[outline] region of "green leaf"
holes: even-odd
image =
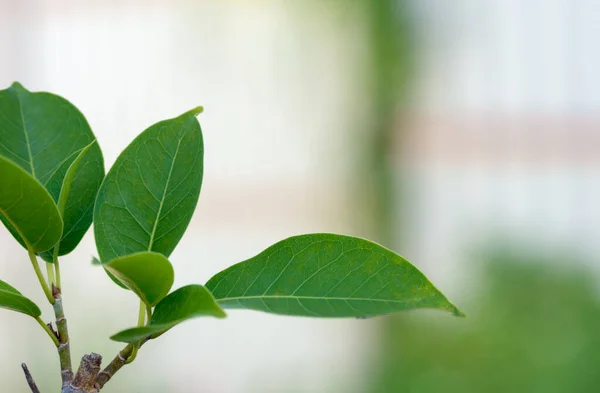
[[[142,301],[150,307],[154,306],[168,294],[172,286],[174,279],[174,273],[172,265],[165,256],[159,253],[151,252],[141,252],[117,258],[105,264],[102,264],[106,271],[128,288],[138,295]]]
[[[367,240],[334,234],[308,234],[289,238],[273,245],[255,257],[235,265],[214,276],[206,285],[222,307],[248,309],[286,315],[321,317],[367,317],[383,315],[409,309],[426,308],[446,310],[458,316],[463,314],[452,304],[431,284],[423,274],[402,257],[383,247]]]
[[[153,314],[150,324],[146,326],[133,328],[122,331],[112,336],[111,340],[129,343],[135,343],[147,338],[156,338],[178,324],[190,319],[203,316],[211,316],[219,318],[223,318],[227,316],[219,306],[210,292],[204,287],[200,285],[188,285],[177,290],[170,294],[158,303]]]
[[[128,290],[130,289],[122,283],[113,275],[108,271],[105,268],[105,271],[110,279],[116,284],[122,288]],[[103,265],[103,264],[98,258],[94,257],[92,257],[92,265]]]
[[[63,229],[63,223],[57,208],[48,191],[23,169],[11,161],[0,155],[0,172],[1,176],[0,199],[0,214],[3,221],[11,232],[15,233],[24,246],[35,251],[45,251],[54,246],[60,239]]]
[[[8,284],[0,280],[0,308],[3,308],[15,311],[31,316],[35,318],[40,316],[41,312],[38,306],[30,300],[22,295],[20,292]]]
[[[80,151],[78,155],[69,167],[63,180],[63,183],[58,201],[57,206],[63,220],[65,216],[65,211],[71,212],[75,211],[72,209],[66,209],[67,205],[76,207],[80,196],[70,192],[76,175],[81,174],[78,170],[86,155],[97,142],[95,140]],[[58,255],[61,255],[60,252],[62,241],[65,240],[68,242],[72,232],[69,232],[62,236],[61,243],[54,248],[59,247],[59,251]],[[45,260],[53,262],[53,256],[51,252],[46,252],[41,255]],[[73,244],[74,249],[77,243]],[[66,251],[63,247],[63,253]]]
[[[67,171],[83,149],[96,139],[83,115],[70,103],[61,97],[48,93],[30,93],[19,84],[15,83],[8,89],[0,91],[0,155],[10,159],[26,171],[48,190],[54,201],[58,201]],[[59,255],[67,254],[75,248],[91,224],[94,203],[97,191],[104,175],[102,154],[98,145],[94,144],[79,164],[71,183],[71,196],[66,203],[63,216],[64,228]],[[44,259],[51,260],[50,254],[43,253]],[[16,238],[21,241],[15,231],[12,231]]]
[[[100,187],[94,211],[94,233],[100,260],[107,261],[122,256],[142,251],[156,251],[168,257],[177,245],[191,220],[200,192],[203,170],[203,146],[201,128],[195,116],[200,112],[201,108],[197,108],[176,118],[160,122],[148,128],[133,141],[119,156]]]

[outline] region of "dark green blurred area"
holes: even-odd
[[[498,254],[489,259],[479,293],[474,294],[474,301],[464,307],[470,317],[460,320],[437,314],[410,313],[391,318],[381,326],[380,345],[381,356],[373,366],[371,384],[373,393],[405,392],[410,393],[518,392],[529,393],[596,392],[600,390],[600,307],[592,274],[572,266],[573,261],[568,258],[552,261],[526,256],[518,257]]]

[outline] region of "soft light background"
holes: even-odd
[[[217,271],[258,253],[279,239],[304,232],[340,232],[376,238],[408,257],[473,318],[448,322],[449,315],[427,320],[428,326],[470,327],[494,312],[470,305],[487,284],[481,279],[488,259],[488,244],[514,251],[527,249],[568,273],[586,265],[595,274],[600,246],[600,56],[596,39],[600,34],[600,3],[582,0],[404,1],[377,0],[243,1],[0,1],[0,89],[17,80],[32,91],[50,91],[66,97],[85,114],[103,149],[107,170],[127,143],[148,126],[202,104],[206,110],[199,118],[205,138],[205,176],[198,208],[186,234],[171,259],[176,267],[176,286],[204,282]],[[184,324],[142,350],[138,359],[107,384],[106,392],[367,392],[375,385],[387,341],[411,331],[386,319],[362,321],[289,318],[237,311],[223,321],[202,319]],[[63,284],[74,360],[89,351],[100,352],[108,362],[122,346],[107,340],[109,335],[136,322],[137,301],[89,264],[95,250],[91,230],[77,250],[62,260]],[[400,27],[392,34],[406,34],[410,45],[392,54],[402,59],[393,66],[409,68],[407,83],[390,84],[396,100],[383,161],[388,168],[389,203],[378,218],[372,172],[360,170],[362,151],[379,126],[379,102],[371,84],[383,72],[373,54],[378,45],[398,39],[394,35],[374,37],[370,13],[380,5],[391,6]],[[19,364],[26,360],[44,393],[59,385],[57,355],[43,332],[30,319],[2,310],[0,318],[0,391],[27,391]],[[0,277],[43,305],[44,301],[25,253],[5,230],[0,230]],[[422,378],[409,385],[382,384],[381,392],[442,392],[426,382],[459,371],[427,363],[410,374]],[[390,370],[399,370],[421,355],[409,352],[388,361]],[[588,274],[592,283],[586,296],[596,301],[598,279]],[[582,345],[567,344],[573,351],[560,365],[580,356]],[[421,352],[432,358],[439,354],[424,341]],[[590,338],[577,329],[579,344]],[[581,391],[595,391],[593,386],[581,384]],[[391,222],[391,226],[377,230],[378,223]],[[460,391],[487,391],[466,387]]]

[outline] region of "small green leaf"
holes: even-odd
[[[132,344],[139,342],[143,340],[148,337],[153,338],[164,333],[175,325],[146,325],[148,326],[137,327],[126,329],[119,332],[109,338],[114,341],[127,343]]]
[[[370,241],[352,237],[332,234],[308,234],[289,238],[273,245],[255,257],[235,265],[213,276],[206,285],[223,308],[234,308],[249,309],[285,315],[321,317],[367,317],[383,315],[409,309],[426,308],[446,310],[458,316],[463,314],[451,303],[428,281],[426,277],[405,259],[389,250]]]
[[[0,199],[0,218],[15,235],[25,248],[30,248],[35,251],[45,251],[54,246],[60,239],[63,229],[63,223],[58,210],[52,198],[46,189],[23,169],[8,159],[0,156],[0,172],[1,176]]]
[[[219,306],[210,292],[204,287],[200,285],[190,285],[181,288],[170,294],[158,303],[154,311],[150,324],[146,326],[133,328],[122,331],[112,336],[111,340],[129,343],[135,343],[147,338],[156,338],[178,324],[190,319],[203,316],[211,316],[219,318],[223,318],[227,315]]]
[[[40,316],[41,312],[38,306],[30,300],[22,295],[20,292],[8,284],[0,280],[0,308],[3,308],[15,311],[31,316],[35,318]]]
[[[57,205],[60,213],[64,215],[66,205],[69,199],[70,195],[71,188],[75,177],[82,162],[87,152],[97,143],[95,140],[82,149],[79,153],[76,159],[72,162],[67,171],[64,178],[60,194]]]
[[[0,155],[9,159],[26,171],[48,190],[54,201],[58,201],[67,171],[83,149],[96,139],[83,115],[70,102],[56,95],[42,92],[36,93],[29,92],[18,83],[14,83],[10,88],[0,91]],[[75,248],[91,224],[93,207],[97,191],[104,176],[103,157],[98,145],[94,144],[79,164],[71,182],[71,196],[66,203],[63,216],[64,228],[59,255],[67,254]],[[51,260],[51,254],[43,252],[42,257],[47,260]],[[15,230],[11,233],[22,242]]]
[[[151,307],[153,307],[168,294],[172,286],[174,279],[174,273],[172,265],[165,256],[159,253],[151,252],[141,252],[114,259],[107,263],[102,265],[107,271],[129,289],[136,293],[144,303]]]
[[[82,149],[75,160],[71,164],[68,169],[63,180],[63,183],[57,205],[59,212],[64,221],[65,217],[66,206],[69,202],[75,200],[75,203],[71,202],[70,205],[78,205],[77,199],[81,196],[70,193],[76,175],[81,173],[78,170],[86,155],[97,142],[94,141]],[[41,256],[48,261],[53,262],[53,257],[51,252],[46,252]],[[62,236],[61,241],[62,242],[54,247],[59,247],[59,256],[61,245],[63,240],[68,239],[72,232],[68,232]],[[67,211],[71,212],[74,210],[70,209]],[[63,253],[65,250],[63,247]],[[69,246],[68,248],[73,249]],[[76,246],[76,244],[72,247]]]
[[[142,251],[156,251],[168,257],[177,245],[190,221],[199,197],[203,171],[203,144],[200,126],[195,116],[198,110],[192,110],[176,118],[160,122],[150,127],[137,137],[119,156],[100,187],[94,210],[94,233],[100,260],[105,261]]]

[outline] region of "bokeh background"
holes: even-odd
[[[597,392],[600,385],[600,317],[598,256],[600,252],[600,55],[600,3],[592,0],[354,0],[88,1],[0,0],[0,89],[17,80],[32,91],[51,91],[69,99],[86,115],[103,149],[107,170],[124,147],[147,126],[202,104],[206,110],[199,118],[205,135],[205,176],[200,201],[188,231],[171,258],[176,268],[176,286],[205,282],[213,273],[256,254],[284,237],[307,232],[338,232],[371,238],[406,256],[470,316],[465,320],[425,310],[371,320],[315,320],[237,311],[224,321],[205,319],[188,322],[143,348],[138,359],[111,381],[104,391],[162,393],[344,392],[353,393],[521,392],[526,393]],[[74,359],[92,350],[110,360],[122,346],[107,339],[112,333],[135,324],[138,301],[89,264],[95,249],[91,230],[77,250],[62,260],[63,284]],[[0,317],[0,391],[28,391],[19,364],[26,360],[44,392],[58,391],[58,357],[44,333],[27,317],[2,310]],[[6,230],[0,230],[0,276],[40,304],[45,303],[26,255]]]

